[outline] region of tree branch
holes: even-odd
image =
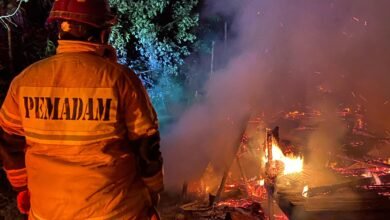
[[[14,12],[10,14],[6,15],[0,16],[0,20],[4,19],[9,18],[17,14],[17,13],[20,9],[21,5],[25,0],[20,0],[18,5]]]

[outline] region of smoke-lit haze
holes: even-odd
[[[167,180],[171,180],[168,185],[177,184],[201,174],[204,168],[210,160],[223,164],[227,155],[233,151],[235,141],[240,132],[240,123],[248,112],[264,112],[268,115],[285,110],[293,110],[293,106],[312,106],[326,113],[324,123],[310,139],[308,144],[322,149],[337,144],[336,140],[343,136],[342,122],[336,116],[336,109],[341,105],[363,105],[367,110],[369,127],[380,133],[390,129],[390,12],[390,1],[384,0],[208,0],[203,14],[223,13],[234,18],[229,30],[229,36],[228,49],[230,59],[223,69],[218,69],[205,86],[206,94],[203,100],[188,109],[179,120],[163,138],[162,144],[165,161]]]

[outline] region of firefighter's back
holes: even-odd
[[[28,68],[14,80],[14,88],[17,88],[16,96],[19,100],[23,129],[27,141],[26,164],[28,175],[28,186],[31,193],[31,219],[130,219],[138,214],[149,202],[148,193],[136,173],[135,160],[126,139],[126,125],[121,117],[121,102],[117,84],[129,73],[127,69],[96,54],[99,50],[95,48],[93,54],[88,48],[92,45],[68,42],[57,55],[34,64]]]

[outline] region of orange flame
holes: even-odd
[[[302,192],[302,196],[304,197],[308,197],[308,193],[309,189],[308,185],[305,185]]]
[[[262,186],[264,186],[265,180],[264,179],[260,179],[259,181],[259,185]]]
[[[301,172],[303,169],[303,157],[299,156],[298,157],[294,156],[285,156],[280,148],[274,143],[272,145],[272,160],[284,162],[284,168],[283,173],[284,175]],[[266,155],[263,159],[265,163],[267,160],[268,154],[266,151]]]

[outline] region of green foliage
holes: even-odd
[[[110,4],[117,12],[119,24],[112,29],[111,42],[118,52],[121,62],[126,63],[138,73],[149,90],[152,100],[157,105],[165,106],[166,102],[181,99],[177,96],[181,94],[181,85],[176,80],[182,77],[183,73],[180,73],[180,68],[184,63],[184,58],[190,54],[192,45],[195,41],[196,37],[193,31],[199,22],[199,15],[193,11],[198,4],[198,0],[110,0]]]

